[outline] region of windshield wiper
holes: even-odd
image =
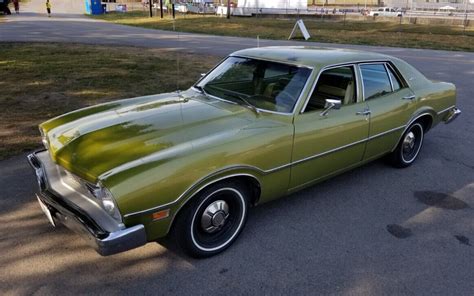
[[[234,93],[228,92],[224,92],[225,95],[235,98],[239,99],[242,102],[248,107],[254,111],[258,116],[260,112],[259,111],[255,106],[250,103],[242,96]]]
[[[196,85],[193,87],[196,88],[198,90],[207,97],[209,97],[209,96],[205,90],[204,87]]]

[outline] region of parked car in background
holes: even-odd
[[[11,15],[11,12],[8,6],[10,2],[10,0],[0,0],[0,12],[2,12],[2,13],[7,15]]]
[[[62,223],[81,234],[101,255],[109,255],[135,248],[170,234],[188,254],[198,257],[212,256],[226,249],[237,239],[247,220],[249,207],[276,199],[384,156],[396,167],[407,167],[415,162],[423,144],[425,134],[441,122],[450,123],[461,113],[456,107],[456,89],[452,83],[430,81],[412,66],[397,58],[372,52],[306,47],[267,47],[241,50],[230,55],[186,91],[161,94],[109,102],[71,112],[42,123],[40,129],[45,149],[28,155],[28,159],[36,174],[40,190],[37,196],[41,207],[52,224]]]
[[[369,16],[384,16],[388,17],[392,16],[394,17],[398,17],[402,16],[402,12],[395,8],[391,7],[382,7],[375,10],[371,10],[369,13]]]

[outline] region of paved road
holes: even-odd
[[[474,55],[469,53],[357,46],[362,50],[385,52],[404,58],[433,79],[452,81],[458,86],[459,105],[464,114],[451,125],[441,125],[427,135],[421,155],[414,166],[401,170],[388,167],[380,160],[288,197],[253,209],[245,230],[234,246],[221,255],[205,260],[194,260],[177,253],[174,248],[153,243],[126,253],[104,258],[87,248],[85,242],[64,228],[52,230],[34,198],[36,184],[23,155],[0,162],[0,288],[1,294],[44,295],[64,293],[113,294],[277,294],[298,294],[377,295],[394,294],[417,295],[474,295],[474,221],[473,215],[474,199],[474,132],[473,105]],[[76,42],[159,47],[223,55],[236,49],[255,45],[255,40],[182,34],[179,42],[171,33],[95,22],[79,16],[57,16],[50,19],[34,14],[10,17],[8,22],[0,24],[0,40]],[[406,238],[398,238],[387,231],[387,226],[394,224],[392,231],[401,237],[411,231],[412,235]],[[287,44],[279,41],[263,41],[262,45]]]

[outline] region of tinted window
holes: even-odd
[[[381,96],[392,91],[390,82],[389,77],[386,71],[384,64],[367,64],[363,65],[360,65],[362,76],[364,88],[364,97],[366,100]]]
[[[317,110],[324,109],[325,105],[326,99],[331,99],[340,100],[343,105],[348,105],[356,102],[356,88],[353,67],[351,66],[346,66],[327,70],[321,73],[314,91],[308,103],[305,111]]]

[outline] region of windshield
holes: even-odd
[[[248,58],[238,57],[229,57],[218,66],[197,85],[208,94],[238,103],[247,103],[259,109],[278,112],[291,113],[300,95],[311,72],[311,69],[292,65]]]

